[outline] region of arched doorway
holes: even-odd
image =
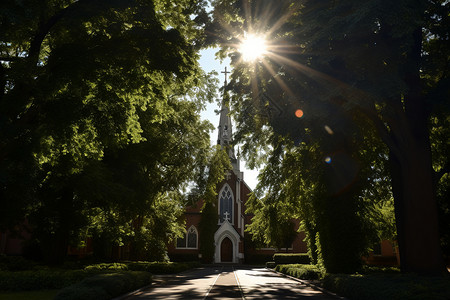
[[[225,237],[222,241],[220,248],[221,250],[221,262],[233,262],[233,244],[231,240],[227,237]]]

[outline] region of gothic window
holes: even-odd
[[[191,226],[187,234],[187,248],[197,248],[197,231],[195,227],[193,226]]]
[[[182,238],[177,238],[176,244],[176,248],[182,248],[197,249],[198,247],[198,234],[197,230],[193,224]]]
[[[224,222],[226,218],[230,223],[232,223],[233,217],[233,209],[232,205],[233,205],[231,189],[228,185],[225,185],[220,194],[220,204],[219,211],[220,223]]]
[[[186,248],[186,237],[185,235],[181,238],[177,238],[176,247],[177,248]]]

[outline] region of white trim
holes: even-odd
[[[239,178],[236,182],[236,200],[235,198],[237,205],[237,216],[236,214],[237,222],[237,226],[238,228],[242,228],[243,226],[243,224],[241,224],[241,213],[242,207],[241,209],[240,192],[240,181]]]
[[[228,221],[224,221],[217,231],[216,231],[214,235],[215,247],[215,254],[214,259],[215,263],[221,263],[221,244],[225,237],[227,237],[231,240],[233,247],[233,254],[232,263],[239,263],[239,245],[240,237],[232,225]]]

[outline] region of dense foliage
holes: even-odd
[[[85,299],[98,300],[103,299],[105,300],[114,298],[135,290],[141,287],[151,284],[151,275],[146,272],[127,272],[125,273],[102,274],[87,278],[78,283],[63,289],[56,295],[54,299],[62,300],[77,299]]]
[[[231,171],[231,165],[230,160],[225,150],[217,146],[215,154],[209,165],[209,169],[206,187],[208,187],[202,195],[201,199],[203,199],[203,206],[201,210],[201,218],[199,224],[199,252],[202,256],[200,261],[207,263],[212,263],[214,258],[215,248],[214,234],[217,230],[218,218],[218,208],[217,185],[225,178],[224,174],[224,170]]]
[[[308,264],[310,263],[310,259],[308,255],[303,253],[275,253],[273,256],[273,260],[277,265],[282,264]]]
[[[311,280],[315,280],[322,279],[325,275],[322,269],[316,265],[304,264],[286,264],[282,265],[277,265],[275,268],[276,271],[299,279]]]
[[[63,265],[63,267],[51,269],[45,266],[39,266],[32,262],[26,264],[24,260],[17,269],[17,262],[14,266],[10,265],[8,270],[0,269],[0,291],[21,291],[51,289],[59,289],[76,284],[87,278],[100,274],[125,273],[138,271],[148,273],[142,278],[149,278],[148,274],[173,274],[188,270],[198,266],[198,263],[146,262],[148,261],[138,261],[118,263],[105,263],[88,265],[74,264],[67,268],[68,264]],[[141,282],[138,286],[132,285],[136,288],[146,285]]]
[[[393,274],[380,273],[376,274],[353,275],[341,274],[330,274],[325,276],[323,280],[323,287],[344,297],[357,300],[360,299],[376,300],[389,299],[412,299],[416,300],[423,299],[446,299],[450,297],[450,290],[449,286],[450,280],[448,276],[444,277],[436,277],[422,276],[415,274]]]
[[[94,254],[99,258],[111,258],[111,245],[130,245],[130,258],[162,259],[166,242],[182,232],[181,207],[187,202],[183,194],[195,178],[202,176],[211,153],[208,132],[212,126],[200,120],[199,112],[206,101],[212,101],[215,93],[214,80],[202,72],[197,63],[204,38],[203,27],[208,20],[204,1],[178,1],[176,6],[165,0],[86,1],[56,0],[46,1],[29,0],[25,1],[3,1],[0,5],[0,161],[0,224],[2,229],[24,223],[33,236],[32,242],[40,248],[48,261],[61,262],[69,244],[78,245],[88,236],[94,237]]]
[[[449,136],[443,125],[448,123],[449,108],[448,35],[449,30],[448,1],[354,1],[350,0],[278,1],[216,1],[211,39],[222,45],[221,55],[230,55],[234,68],[229,88],[236,93],[231,102],[238,122],[236,138],[243,143],[242,152],[255,164],[267,158],[268,163],[262,175],[258,201],[255,196],[253,207],[261,216],[274,209],[286,215],[282,218],[297,217],[301,219],[313,260],[315,255],[328,271],[351,271],[358,267],[357,257],[369,249],[375,238],[394,236],[392,201],[395,208],[396,236],[398,242],[402,270],[438,274],[446,271],[439,242],[437,202],[447,190]],[[243,61],[238,51],[239,43],[249,34],[260,34],[267,40],[268,50],[265,56],[251,63]],[[260,224],[250,228],[254,235],[261,234],[270,240],[270,226]],[[440,201],[443,218],[448,219],[448,198]],[[346,263],[338,261],[341,254],[347,254]],[[256,216],[255,221],[266,219]]]

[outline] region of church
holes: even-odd
[[[214,263],[244,263],[257,262],[255,258],[259,257],[262,262],[271,260],[271,256],[275,253],[277,249],[271,248],[254,248],[251,239],[245,231],[246,225],[251,222],[252,215],[246,212],[246,204],[252,189],[244,182],[244,174],[241,170],[239,157],[236,157],[234,148],[232,145],[232,122],[229,109],[223,102],[220,112],[219,120],[217,144],[226,149],[233,169],[227,173],[225,178],[217,187],[217,206],[218,222],[214,237],[215,250],[214,255]],[[185,212],[186,228],[186,233],[184,237],[177,239],[176,243],[172,244],[168,246],[168,253],[171,260],[176,260],[180,257],[189,257],[193,260],[201,259],[201,255],[199,252],[199,226],[203,201],[201,200],[191,207],[187,207]],[[283,252],[307,253],[306,243],[302,241],[305,237],[303,233],[299,233],[291,248],[284,249]]]

